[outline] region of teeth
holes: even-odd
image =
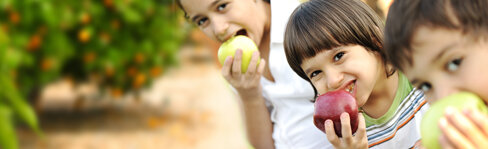
[[[352,93],[353,91],[353,85],[355,84],[352,84],[348,86],[345,90],[348,92]]]

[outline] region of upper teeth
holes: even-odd
[[[353,84],[352,84],[348,86],[345,90],[348,92],[352,93],[353,89]]]

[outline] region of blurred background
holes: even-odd
[[[211,148],[247,148],[244,126],[238,100],[220,74],[220,67],[216,57],[219,44],[211,40],[183,17],[184,13],[178,8],[174,0],[0,0],[0,148],[6,149],[25,148],[61,148],[65,149],[90,148]],[[392,0],[366,0],[380,15],[385,16],[387,8]]]

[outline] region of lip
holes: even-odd
[[[228,35],[223,38],[219,38],[220,42],[222,43],[226,41],[232,37],[233,37],[234,34],[229,34],[231,35]]]
[[[246,30],[242,28],[243,29],[238,29],[233,32],[231,33],[233,34],[229,34],[224,37],[225,38],[220,38],[218,39],[222,42],[224,42],[228,40],[233,37],[238,35],[240,31],[244,30],[245,31],[245,35],[243,35],[249,37],[248,32],[247,34],[247,30]]]

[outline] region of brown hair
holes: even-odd
[[[488,0],[395,0],[390,7],[386,23],[385,32],[385,49],[388,57],[393,65],[400,69],[404,68],[406,62],[407,63],[412,66],[412,52],[411,48],[412,44],[412,37],[416,30],[419,26],[436,27],[458,30],[462,31],[464,34],[469,33],[475,38],[485,36],[488,30]]]
[[[287,59],[290,66],[298,75],[309,82],[314,88],[316,96],[317,91],[301,67],[303,60],[314,56],[324,50],[329,50],[340,46],[353,45],[359,45],[365,47],[368,51],[378,52],[381,56],[385,65],[388,63],[382,47],[383,39],[382,33],[384,25],[382,21],[372,9],[367,5],[359,0],[312,0],[299,5],[291,15],[285,31],[284,47]],[[386,70],[387,76],[393,74],[395,70]]]

